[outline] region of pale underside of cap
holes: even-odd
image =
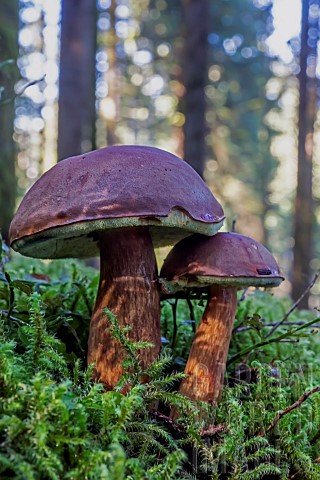
[[[275,277],[271,276],[248,277],[242,276],[243,277],[225,276],[195,276],[193,277],[182,277],[178,279],[170,281],[161,278],[162,290],[167,293],[175,293],[186,289],[199,288],[205,288],[214,285],[218,285],[226,287],[233,287],[239,290],[250,287],[276,287],[280,285],[284,278],[279,276]]]
[[[212,224],[203,223],[192,219],[182,211],[174,210],[166,217],[152,217],[150,218],[128,217],[116,219],[107,219],[87,221],[48,229],[32,235],[25,236],[14,241],[11,245],[13,249],[26,256],[37,258],[51,259],[66,258],[87,258],[99,255],[99,233],[108,230],[119,228],[123,229],[125,235],[125,229],[132,227],[149,227],[150,232],[154,247],[160,247],[173,245],[180,240],[193,233],[199,233],[209,236],[213,235],[221,228],[223,221]]]

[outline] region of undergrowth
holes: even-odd
[[[98,281],[97,271],[74,262],[42,262],[18,257],[10,262],[5,250],[2,254],[0,280],[0,479],[126,479],[265,480],[269,479],[320,480],[320,393],[316,390],[320,383],[318,362],[320,347],[316,312],[294,312],[280,325],[290,306],[289,300],[275,298],[267,292],[256,291],[240,299],[229,355],[225,386],[222,398],[217,408],[206,406],[207,415],[200,420],[198,405],[176,393],[197,323],[201,317],[205,300],[166,300],[162,302],[162,332],[164,349],[159,360],[143,372],[135,354],[142,344],[127,341],[126,329],[121,329],[111,312],[106,312],[113,333],[126,350],[125,373],[114,392],[105,392],[102,385],[92,382],[90,369],[86,368],[86,342]],[[172,406],[180,412],[180,418],[175,422],[168,417]],[[149,383],[139,382],[143,374],[149,377]],[[131,387],[126,395],[121,393],[126,385]]]

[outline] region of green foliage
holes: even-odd
[[[156,423],[149,413],[152,404],[157,401],[172,401],[179,409],[192,402],[182,397],[164,394],[174,378],[162,377],[163,366],[167,365],[169,357],[165,356],[149,369],[157,379],[143,385],[136,382],[136,371],[126,376],[132,387],[126,396],[117,391],[104,393],[102,385],[91,382],[91,371],[81,371],[78,361],[70,367],[59,351],[61,341],[49,334],[46,327],[40,294],[36,292],[30,295],[29,304],[30,322],[22,328],[22,343],[9,340],[6,334],[6,318],[2,322],[2,341],[0,347],[0,394],[1,398],[0,419],[0,478],[48,478],[53,479],[108,478],[173,478],[185,456],[178,444],[164,427]],[[112,317],[112,324],[132,360],[134,350],[142,346],[129,343]],[[24,351],[18,356],[19,348]]]
[[[314,336],[318,331],[318,318],[313,311],[293,311],[287,320],[270,334],[272,329],[283,319],[290,307],[290,299],[273,298],[269,293],[257,290],[253,295],[248,295],[245,301],[239,303],[229,354],[229,364],[249,354],[251,361],[257,359],[264,363],[269,363],[276,359],[282,360],[293,359],[295,364],[313,364],[319,352],[320,344]],[[299,349],[297,343],[303,344]],[[265,343],[262,348],[261,343]]]
[[[182,369],[185,365],[186,360],[188,356],[196,327],[201,318],[203,307],[203,302],[190,302],[171,300],[162,301],[161,316],[161,323],[163,343],[171,348],[174,353],[174,366],[178,369]]]
[[[12,263],[6,264],[5,272],[0,273],[0,309],[11,321],[8,325],[11,337],[15,339],[21,338],[22,328],[29,320],[29,295],[33,292],[37,292],[41,297],[43,314],[46,319],[46,324],[49,332],[58,335],[61,341],[60,350],[70,362],[79,357],[85,363],[90,318],[94,303],[98,282],[98,273],[93,269],[73,262],[67,263],[62,261],[50,262],[33,261],[30,267],[30,261],[19,256],[15,260],[15,268],[12,268]]]
[[[164,348],[160,358],[143,372],[135,353],[146,344],[129,342],[126,336],[127,329],[121,329],[112,313],[106,312],[113,335],[119,340],[126,352],[125,365],[126,372],[113,392],[105,392],[102,385],[91,382],[91,369],[85,369],[85,342],[98,279],[94,270],[76,263],[27,261],[19,257],[8,262],[8,250],[2,251],[0,282],[0,479],[140,479],[251,480],[284,479],[312,480],[320,478],[319,454],[320,446],[320,394],[315,392],[275,422],[278,412],[283,412],[306,392],[320,383],[320,373],[317,366],[320,344],[313,323],[317,320],[313,312],[295,312],[268,337],[269,330],[283,318],[290,305],[287,299],[278,299],[258,290],[240,301],[232,339],[223,398],[217,407],[205,406],[206,416],[200,420],[198,406],[175,392],[183,375],[175,370],[182,371],[187,358],[194,330],[201,317],[204,302],[164,301],[162,307],[163,335],[172,350]],[[180,413],[179,420],[173,421],[168,415],[172,406]],[[149,377],[149,383],[141,383],[141,376]],[[175,323],[171,318],[175,311]]]
[[[311,460],[318,456],[319,446],[315,446],[313,439],[319,430],[318,412],[320,399],[319,395],[312,396],[308,403],[303,403],[301,407],[282,417],[273,429],[267,430],[278,411],[282,411],[296,400],[303,392],[306,385],[304,375],[294,383],[294,377],[290,369],[281,361],[272,366],[262,365],[254,361],[251,366],[255,380],[225,389],[223,399],[216,412],[215,423],[224,425],[224,432],[218,441],[214,441],[210,446],[205,447],[205,459],[204,466],[214,474],[212,478],[220,478],[219,473],[227,473],[229,479],[260,479],[272,474],[277,478],[289,478],[287,473],[296,474],[295,478],[312,479],[320,478],[320,467]],[[312,380],[319,381],[319,377]]]
[[[83,277],[89,270],[79,265],[65,266],[61,281],[55,280],[55,267],[45,266],[54,280],[39,278],[43,274],[40,262],[35,262],[37,274],[25,273],[21,275],[24,269],[18,261],[19,275],[9,264],[6,272],[2,263],[1,292],[0,399],[0,478],[43,479],[54,479],[103,478],[112,479],[131,478],[162,479],[184,477],[178,473],[185,455],[179,443],[168,430],[165,422],[159,422],[151,412],[159,401],[169,409],[171,405],[195,420],[197,410],[187,398],[170,392],[172,383],[180,380],[181,374],[165,374],[171,361],[167,351],[144,373],[136,358],[136,350],[147,346],[143,343],[128,342],[125,329],[120,328],[111,312],[107,312],[113,334],[121,343],[127,354],[125,364],[127,372],[114,392],[105,392],[102,385],[91,382],[91,369],[85,370],[82,365],[82,355],[78,358],[66,353],[67,347],[63,341],[70,326],[58,322],[57,318],[73,305],[72,312],[82,318],[88,314],[88,306],[92,307],[94,293],[90,286],[97,281]],[[183,436],[190,442],[195,434],[190,427]],[[74,286],[80,284],[89,286],[85,292],[87,299],[83,299],[83,292]],[[143,374],[151,378],[149,383],[141,384],[140,379]],[[124,395],[120,392],[126,383],[130,385],[129,393]],[[51,315],[53,303],[56,315]],[[67,294],[66,284],[72,293]]]

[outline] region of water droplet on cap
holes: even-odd
[[[210,213],[207,212],[203,214],[202,213],[201,218],[204,220],[209,221],[213,221],[214,219],[214,215]]]

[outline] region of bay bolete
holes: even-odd
[[[154,247],[173,244],[187,235],[197,232],[207,235],[214,235],[222,224],[224,216],[222,208],[200,177],[186,162],[167,152],[151,147],[129,146],[115,146],[102,149],[66,159],[60,162],[39,178],[24,197],[11,224],[10,233],[11,246],[24,255],[39,258],[84,258],[100,254],[101,266],[99,289],[91,321],[88,348],[88,363],[95,362],[95,378],[105,383],[108,388],[113,388],[122,373],[122,355],[117,341],[111,335],[104,309],[108,308],[116,315],[121,326],[131,326],[129,337],[135,341],[147,341],[153,343],[155,347],[141,351],[139,358],[144,368],[155,359],[161,346],[159,293]]]
[[[263,287],[276,287],[282,282],[283,277],[275,260],[271,254],[263,245],[249,237],[235,233],[221,232],[210,238],[196,234],[188,237],[176,244],[165,260],[159,276],[169,285],[172,292],[192,287],[206,287],[208,295],[207,304],[193,341],[189,357],[184,371],[188,375],[181,383],[179,392],[193,399],[215,403],[219,398],[221,393],[229,346],[237,305],[237,289],[245,288],[250,286]]]

